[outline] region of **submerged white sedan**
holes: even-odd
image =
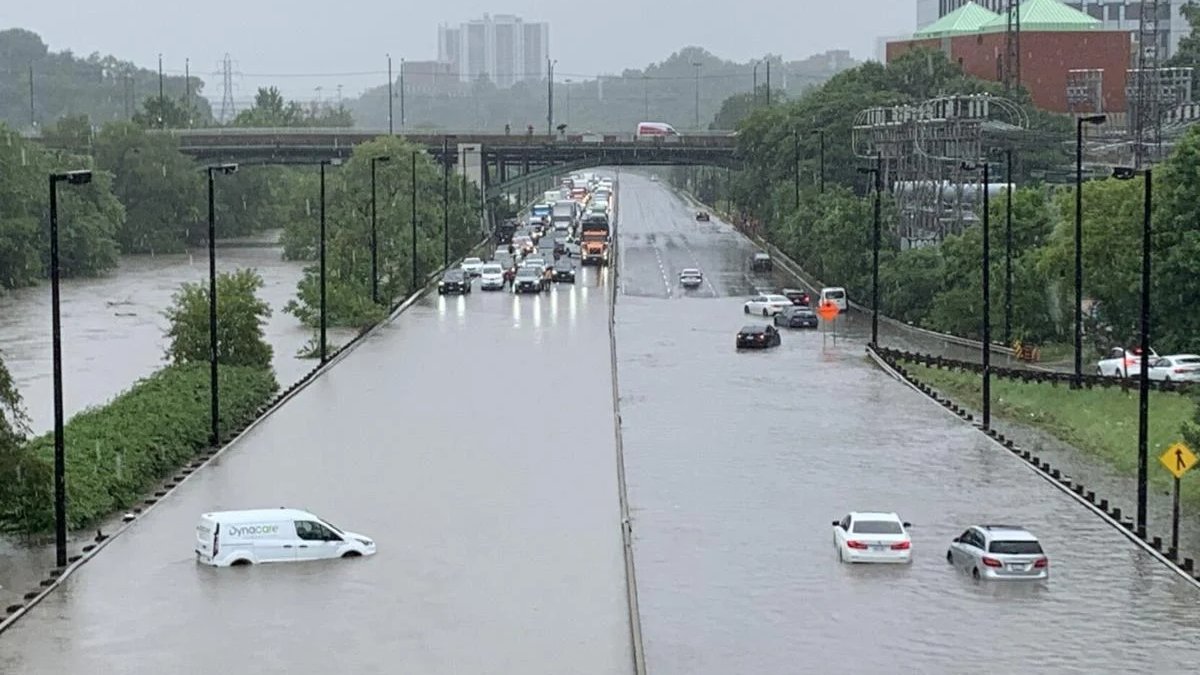
[[[896,513],[884,512],[851,512],[839,520],[832,522],[834,530],[833,543],[841,562],[860,563],[911,563],[911,539],[908,533],[911,523],[902,521]]]

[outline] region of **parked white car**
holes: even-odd
[[[279,508],[204,513],[196,527],[194,548],[197,562],[216,567],[281,562],[369,556],[376,552],[376,543],[364,535],[342,530],[311,513],[297,509]]]
[[[1099,361],[1097,365],[1097,374],[1102,376],[1119,377],[1131,377],[1140,375],[1141,369],[1141,358],[1139,349],[1126,350],[1118,347],[1111,349],[1107,357]],[[1151,348],[1149,357],[1151,364],[1157,360],[1158,355]]]
[[[851,512],[838,521],[832,521],[834,530],[833,543],[840,561],[854,563],[911,563],[911,539],[907,531],[912,525],[901,520],[896,513],[882,512]]]
[[[463,260],[461,264],[461,268],[464,272],[473,277],[480,276],[481,270],[484,263],[482,259],[477,257],[468,257]]]
[[[760,314],[763,316],[772,316],[793,304],[786,296],[773,294],[762,294],[752,298],[744,304],[744,313],[749,314]]]
[[[1171,382],[1195,382],[1200,381],[1200,355],[1190,354],[1176,354],[1158,358],[1152,361],[1149,373],[1149,379],[1153,380]]]

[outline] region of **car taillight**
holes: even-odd
[[[863,550],[867,549],[868,545],[864,542],[859,541],[855,540],[848,540],[846,543],[849,548]]]
[[[998,568],[1002,567],[1002,563],[998,560],[990,557],[985,556],[982,559],[983,564],[989,567]]]
[[[1189,369],[1183,368],[1176,368],[1171,372],[1178,373],[1182,373],[1189,372]]]
[[[910,541],[901,541],[891,545],[891,550],[909,550],[911,546]]]
[[[219,552],[219,532],[220,526],[218,522],[215,527],[213,535],[212,544],[212,555],[215,559]]]
[[[1048,567],[1048,559],[1043,557],[1038,559],[1034,562],[1033,567],[1039,569]]]

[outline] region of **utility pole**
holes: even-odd
[[[187,116],[189,128],[193,126],[193,118],[191,104],[190,62],[190,58],[185,58],[185,112]]]
[[[449,198],[448,187],[449,189],[449,169],[450,165],[448,155],[448,137],[443,136],[442,153],[443,175],[443,211],[444,267],[449,267],[449,212],[448,208]]]
[[[1006,160],[1006,179],[1007,183],[1006,194],[1005,252],[1005,316],[1005,344],[1012,344],[1011,328],[1012,324],[1012,297],[1013,275],[1012,259],[1013,249],[1012,213],[1013,173],[1013,167],[1012,148],[1005,150]]]
[[[164,129],[166,125],[165,114],[166,110],[165,106],[164,83],[162,57],[161,52],[158,56],[158,75],[159,97],[159,127]]]
[[[406,126],[406,101],[405,72],[405,59],[402,57],[400,65],[399,90],[400,106],[400,126],[403,131]]]
[[[700,90],[700,75],[701,63],[697,62],[692,63],[695,69],[695,128],[700,130],[700,125],[699,104],[700,98],[699,94]]]
[[[548,136],[553,136],[553,94],[554,72],[554,62],[547,58],[548,76],[547,80],[548,88],[547,121],[547,132]]]
[[[35,89],[34,80],[34,72],[33,65],[31,62],[28,69],[29,75],[29,108],[31,129],[36,129],[35,107],[34,96]]]
[[[394,135],[393,112],[393,103],[394,95],[393,88],[394,86],[392,68],[392,60],[389,53],[387,56],[388,82],[388,112],[387,116],[388,122],[388,131],[389,135]]]
[[[411,196],[410,200],[411,208],[411,256],[410,260],[411,274],[411,284],[410,293],[415,292],[418,288],[417,250],[417,155],[419,151],[413,151],[411,155]]]
[[[766,62],[766,89],[765,96],[766,106],[770,108],[771,102],[770,67],[771,63],[768,55]]]

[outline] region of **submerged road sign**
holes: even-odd
[[[837,304],[829,300],[824,300],[819,303],[817,312],[821,318],[827,321],[831,321],[838,317],[839,311]]]
[[[1159,458],[1164,467],[1178,479],[1196,465],[1198,458],[1184,442],[1177,442],[1168,448]]]

